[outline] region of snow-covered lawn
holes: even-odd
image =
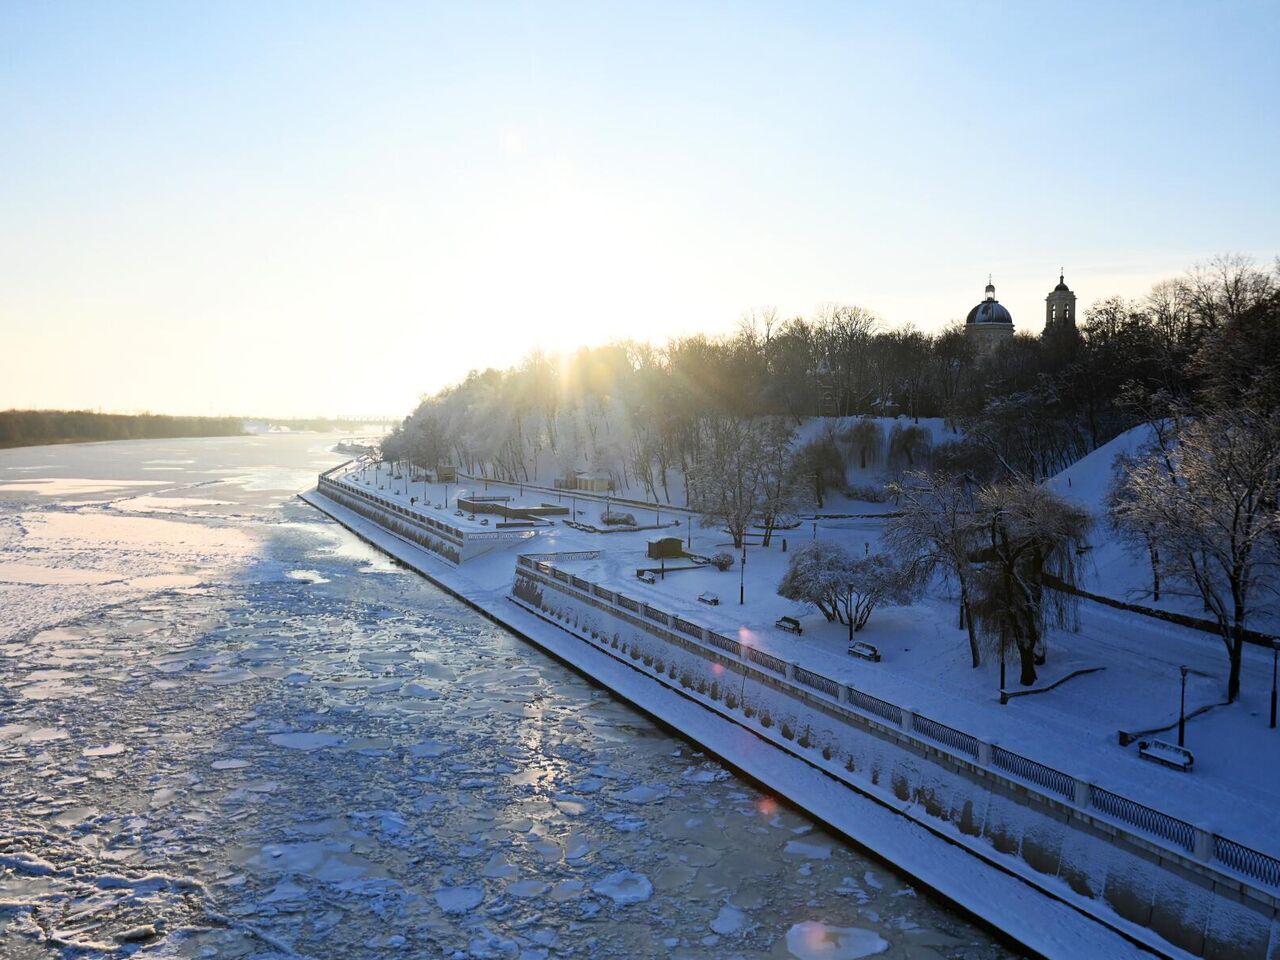
[[[1197,757],[1193,774],[1170,770],[1139,758],[1136,745],[1118,746],[1117,731],[1140,731],[1177,722],[1181,665],[1188,665],[1187,711],[1225,699],[1227,659],[1215,636],[1087,602],[1079,607],[1079,630],[1053,632],[1038,688],[1082,669],[1103,668],[1071,679],[1049,692],[999,702],[999,659],[988,651],[982,668],[971,669],[965,633],[958,628],[956,604],[940,590],[913,607],[878,609],[856,638],[877,646],[883,659],[877,664],[847,655],[847,628],[775,595],[789,556],[781,550],[784,536],[790,550],[815,536],[842,540],[851,551],[876,550],[883,524],[877,518],[820,519],[777,535],[771,548],[748,547],[744,581],[746,603],[739,606],[740,564],[723,573],[710,568],[671,573],[651,586],[635,579],[636,568],[659,566],[644,554],[649,532],[586,534],[557,523],[534,538],[467,562],[460,573],[485,595],[510,589],[516,554],[603,550],[601,558],[561,563],[570,572],[730,636],[745,639],[758,648],[1156,808],[1272,854],[1280,854],[1280,839],[1274,835],[1274,811],[1280,807],[1280,766],[1274,762],[1280,735],[1267,727],[1272,651],[1251,646],[1245,652],[1241,700],[1188,721],[1187,746]],[[725,548],[740,558],[721,530],[694,526],[691,550],[706,555]],[[780,615],[798,616],[805,631],[799,638],[773,627]],[[604,506],[579,504],[583,519],[595,521]],[[1007,687],[1018,691],[1016,658],[1010,657]],[[712,607],[696,599],[704,591],[718,594],[721,604]],[[443,501],[443,488],[430,485],[429,501]],[[1160,736],[1176,741],[1176,729]],[[672,532],[688,537],[687,525]]]

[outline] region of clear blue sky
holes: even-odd
[[[474,366],[507,365],[532,348],[731,328],[743,311],[773,305],[791,315],[831,302],[859,303],[898,323],[934,331],[979,300],[988,272],[1021,328],[1036,331],[1060,264],[1083,301],[1142,293],[1152,282],[1221,251],[1269,258],[1280,252],[1280,5],[1273,3],[935,4],[14,2],[0,5],[0,313],[5,358],[0,404],[244,413],[395,412]]]

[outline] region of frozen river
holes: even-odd
[[[331,437],[275,436],[61,446],[0,451],[0,956],[10,960],[56,956],[267,957],[988,958],[1011,955],[986,933],[568,670],[369,549],[292,496],[338,460]]]

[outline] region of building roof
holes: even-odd
[[[995,299],[995,289],[993,283],[989,282],[985,289],[986,298],[973,308],[966,317],[966,324],[985,323],[998,323],[1013,324],[1011,313]]]

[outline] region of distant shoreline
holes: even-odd
[[[168,439],[211,436],[239,436],[245,433],[245,420],[234,417],[188,417],[157,414],[112,414],[87,411],[39,410],[12,410],[0,411],[0,448],[8,448],[57,444],[140,439]]]

